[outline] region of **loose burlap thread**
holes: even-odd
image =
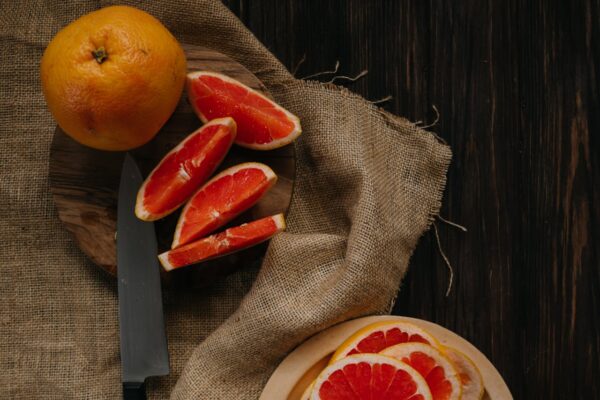
[[[181,41],[215,48],[242,63],[263,81],[278,102],[301,118],[304,133],[296,143],[297,175],[286,232],[273,238],[261,268],[246,267],[205,289],[170,292],[164,297],[172,373],[167,377],[150,379],[148,386],[150,399],[256,399],[272,371],[289,351],[313,334],[336,323],[359,316],[385,312],[397,290],[414,247],[439,210],[451,149],[408,121],[382,111],[360,97],[336,86],[296,80],[221,3],[205,0],[186,1],[164,0],[136,5],[157,16]],[[0,397],[10,399],[115,399],[120,397],[120,373],[116,283],[101,273],[82,255],[58,219],[48,188],[48,152],[55,125],[44,103],[39,80],[39,61],[46,44],[59,29],[80,15],[111,3],[94,1],[34,1],[0,3],[0,149],[0,228],[1,352]]]

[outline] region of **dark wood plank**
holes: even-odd
[[[74,237],[79,246],[94,262],[111,275],[116,275],[116,251],[115,242],[117,195],[121,167],[124,153],[99,151],[78,144],[57,128],[51,148],[49,171],[50,187],[60,218]],[[271,151],[252,151],[234,145],[218,170],[240,163],[251,161],[263,162],[273,168],[279,178],[275,186],[250,210],[234,220],[228,226],[287,211],[290,202],[295,171],[295,158],[292,145]],[[151,171],[165,154],[201,125],[184,95],[174,114],[151,142],[132,152],[145,175]],[[259,262],[266,248],[265,244],[205,263],[200,268],[186,268],[165,275],[170,283],[182,282],[203,285],[210,283],[212,277],[229,271],[240,266]],[[224,73],[267,95],[267,91],[259,80],[240,64],[218,52],[190,45],[184,45],[188,61],[188,70],[207,70]],[[164,251],[170,247],[179,212],[156,222],[159,250]]]
[[[440,122],[431,129],[448,141],[454,153],[441,215],[469,227],[467,234],[439,224],[441,242],[456,271],[456,282],[449,297],[444,297],[448,275],[432,235],[426,235],[418,245],[393,312],[435,321],[459,333],[480,348],[498,366],[516,398],[577,399],[598,396],[600,369],[600,184],[600,90],[598,72],[600,68],[600,5],[598,0],[564,1],[442,1],[415,2],[388,0],[274,1],[229,0],[225,2],[275,55],[291,69],[306,54],[297,76],[330,69],[339,60],[341,73],[352,76],[367,68],[370,74],[348,87],[370,99],[395,96],[384,108],[414,120],[432,121],[434,104],[440,112]]]

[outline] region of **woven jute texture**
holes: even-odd
[[[273,238],[261,268],[245,268],[220,280],[208,289],[166,292],[165,305],[172,374],[167,377],[150,379],[148,390],[151,399],[255,399],[278,362],[299,343],[320,330],[347,319],[386,311],[398,288],[415,245],[438,212],[451,152],[449,148],[410,122],[379,110],[362,98],[336,86],[296,80],[221,3],[204,0],[160,0],[137,5],[159,18],[181,41],[217,49],[242,63],[262,80],[279,103],[301,118],[304,133],[296,143],[297,177],[286,232]],[[57,218],[48,187],[48,152],[55,125],[42,96],[38,71],[41,54],[54,33],[78,16],[111,3],[92,1],[0,1],[0,269],[1,350],[0,399],[117,399],[121,396],[116,284],[85,259]]]

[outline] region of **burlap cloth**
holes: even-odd
[[[220,2],[163,0],[139,5],[160,19],[180,40],[214,48],[238,60],[258,76],[281,104],[300,117],[305,132],[297,142],[297,179],[288,219],[288,231],[273,239],[261,269],[246,268],[217,282],[211,289],[166,293],[166,314],[172,374],[168,377],[149,380],[150,399],[256,399],[273,369],[288,352],[315,332],[347,319],[386,311],[395,295],[413,249],[439,209],[451,152],[431,135],[407,121],[384,112],[344,89],[295,79]],[[43,101],[38,72],[40,58],[47,43],[61,27],[81,15],[108,3],[93,1],[2,1],[0,7],[0,144],[1,342],[0,399],[116,399],[121,396],[116,284],[101,273],[81,254],[59,221],[48,188],[48,151],[55,124]]]

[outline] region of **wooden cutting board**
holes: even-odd
[[[299,346],[284,359],[271,376],[264,388],[259,400],[301,400],[304,393],[307,388],[327,365],[330,357],[340,344],[355,332],[365,326],[379,321],[402,320],[418,325],[433,335],[442,345],[452,347],[462,352],[471,358],[480,370],[484,382],[485,390],[483,400],[512,400],[513,398],[507,386],[502,377],[489,360],[475,347],[463,338],[451,331],[437,324],[427,321],[408,317],[390,316],[371,316],[348,321],[334,326],[315,335]]]
[[[73,140],[57,127],[51,144],[49,170],[50,190],[57,208],[59,217],[84,253],[97,265],[112,276],[116,276],[116,245],[115,241],[118,185],[124,153],[95,150],[81,145]],[[242,148],[234,145],[219,170],[242,162],[253,161],[262,162],[270,166],[278,176],[278,182],[257,205],[232,222],[228,226],[287,211],[290,202],[295,172],[295,156],[292,144],[273,151],[255,151]],[[200,127],[201,123],[191,108],[184,93],[176,111],[154,139],[149,143],[131,152],[145,176],[152,170],[165,154],[190,133]],[[260,262],[265,251],[266,243],[253,248],[195,266],[189,267],[163,275],[167,283],[184,282],[202,286],[208,284],[216,276],[224,274],[238,267]],[[216,51],[192,45],[183,45],[188,60],[188,70],[206,70],[223,73],[271,97],[259,79],[239,63]],[[160,252],[169,248],[179,213],[177,212],[155,223]]]

